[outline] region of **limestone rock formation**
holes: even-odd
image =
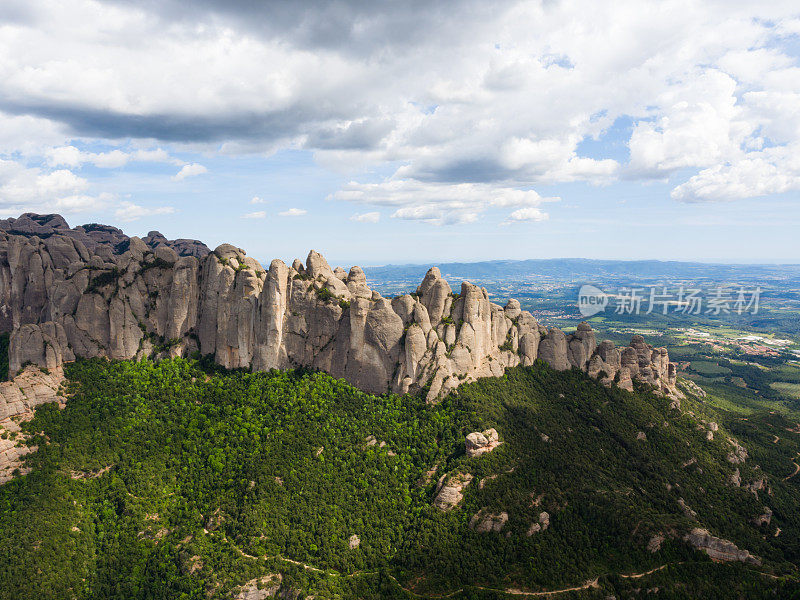
[[[599,344],[588,360],[587,371],[590,376],[599,378],[604,384],[609,385],[614,381],[620,388],[632,391],[634,379],[653,386],[661,393],[677,398],[682,396],[677,390],[677,366],[669,361],[666,348],[653,348],[646,343],[641,335],[633,335],[629,346],[621,349],[616,348],[612,342],[606,340]]]
[[[59,367],[54,369],[50,372],[44,372],[40,368],[28,366],[11,381],[0,382],[0,422],[4,422],[14,416],[32,416],[34,407],[44,403],[56,401],[62,403],[66,400],[59,394],[59,388],[64,379],[63,370]]]
[[[474,476],[470,474],[460,474],[450,475],[446,474],[441,477],[437,485],[436,495],[432,504],[441,510],[447,511],[458,505],[463,499],[463,492],[467,485],[473,480]]]
[[[745,462],[748,457],[748,452],[738,441],[732,438],[729,438],[728,442],[732,445],[732,450],[728,452],[726,459],[733,464],[740,464]]]
[[[156,231],[143,238],[129,237],[114,227],[94,224],[70,228],[61,216],[28,214],[0,221],[0,331],[11,332],[9,363],[13,374],[29,363],[52,369],[77,357],[104,356],[115,359],[180,356],[196,352],[212,356],[222,367],[258,370],[311,367],[341,378],[369,392],[425,392],[430,402],[439,399],[463,383],[490,376],[501,376],[508,367],[532,365],[538,357],[556,369],[578,368],[608,384],[631,390],[635,380],[654,386],[658,392],[677,398],[675,370],[664,349],[654,349],[637,336],[622,351],[609,342],[597,344],[591,326],[582,322],[570,336],[556,328],[546,329],[514,299],[503,307],[490,301],[486,290],[465,281],[456,295],[436,267],[430,269],[415,293],[387,299],[369,288],[362,268],[332,269],[323,256],[312,250],[304,263],[296,259],[290,266],[276,259],[266,268],[237,247],[225,243],[212,252],[194,240],[168,240]]]
[[[0,383],[0,485],[12,479],[14,471],[18,469],[24,473],[23,462],[24,456],[36,449],[20,443],[25,439],[20,430],[20,423],[31,419],[36,406],[49,402],[58,402],[62,408],[66,401],[58,392],[64,376],[60,366],[47,373],[36,367],[28,366],[11,381]]]
[[[539,514],[538,521],[531,524],[527,532],[527,536],[529,537],[541,531],[544,531],[548,529],[550,524],[550,517],[549,513],[543,511]]]
[[[729,476],[729,482],[735,487],[741,487],[741,478],[740,471],[738,468]]]
[[[766,489],[768,495],[772,495],[771,487],[768,486],[764,478],[758,478],[742,486],[743,489],[750,492],[758,498],[758,492],[762,490]]]
[[[570,365],[567,355],[567,340],[564,332],[556,328],[550,328],[539,344],[539,357],[557,370],[565,370],[569,369]]]
[[[753,518],[753,522],[756,526],[767,525],[771,524],[771,519],[773,515],[773,511],[768,507],[765,506],[762,513]]]
[[[469,457],[475,457],[490,452],[502,443],[499,440],[498,432],[492,428],[481,432],[473,432],[466,436],[465,445],[466,455]]]
[[[577,327],[575,333],[571,334],[567,340],[567,358],[570,365],[582,370],[587,370],[589,361],[593,354],[597,345],[594,332],[588,323],[582,322]]]
[[[119,228],[98,224],[88,224],[70,229],[63,217],[56,214],[40,215],[32,213],[25,213],[16,219],[12,218],[0,220],[0,231],[15,235],[45,239],[55,236],[61,236],[77,240],[92,252],[120,254],[126,250],[130,240]],[[152,231],[142,240],[153,250],[162,245],[171,248],[180,256],[193,256],[199,258],[206,256],[210,251],[207,246],[198,240],[184,239],[169,240],[158,231]]]
[[[507,512],[491,513],[482,509],[472,517],[469,524],[472,529],[478,533],[489,533],[493,532],[497,533],[501,531],[507,522],[509,517]]]
[[[23,325],[12,333],[12,342],[9,347],[9,363],[12,371],[16,371],[28,364],[34,364],[49,369],[54,369],[59,367],[65,362],[75,359],[69,347],[65,331],[61,323],[49,321],[39,325],[29,324]]]
[[[655,553],[659,551],[665,539],[663,535],[658,534],[653,536],[652,536],[648,543],[646,548],[649,553]]]
[[[707,530],[699,528],[694,528],[684,538],[689,544],[698,549],[706,552],[712,560],[723,562],[738,561],[754,565],[760,565],[762,561],[745,550],[741,550],[732,542],[711,535]]]
[[[271,574],[255,579],[249,581],[240,588],[233,600],[265,600],[265,599],[278,596],[282,586],[283,579],[281,574]]]

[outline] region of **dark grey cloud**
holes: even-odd
[[[26,104],[0,100],[0,110],[8,114],[21,115],[32,115],[57,121],[66,124],[73,133],[79,136],[112,138],[153,138],[165,141],[186,142],[214,142],[233,138],[240,139],[280,139],[295,134],[300,115],[283,113],[261,114],[232,114],[212,117],[180,114],[157,114],[135,115],[71,105],[54,104]]]
[[[192,36],[192,26],[203,25],[218,33],[222,27],[267,42],[278,42],[285,47],[340,57],[353,73],[363,67],[374,72],[378,63],[389,72],[421,48],[446,48],[457,38],[469,37],[470,27],[480,27],[500,6],[476,0],[409,0],[402,2],[379,0],[330,0],[315,2],[284,0],[100,0],[102,4],[142,11],[156,20],[139,28],[136,33],[155,37],[176,35],[170,28],[174,24],[191,26],[182,31],[182,43]],[[28,115],[57,121],[77,136],[115,138],[128,137],[178,142],[268,142],[306,135],[305,148],[327,150],[367,150],[375,148],[395,127],[395,119],[380,116],[386,109],[365,95],[375,91],[375,82],[364,80],[347,89],[328,89],[329,96],[320,96],[312,86],[290,92],[297,96],[280,110],[245,110],[234,101],[214,112],[177,104],[150,110],[126,112],[107,107],[111,102],[99,103],[87,93],[85,100],[49,92],[25,98],[0,91],[0,110],[11,115]],[[24,22],[35,27],[37,21],[45,22],[49,15],[30,9],[31,3],[9,0],[9,5],[0,5],[0,22]],[[139,89],[131,94],[130,89],[110,88],[108,98],[117,93],[133,98],[148,91],[149,81],[142,80]],[[109,81],[129,83],[130,64],[119,64],[120,77],[111,76]],[[425,70],[437,57],[419,56],[421,70]],[[274,70],[265,64],[264,72],[255,76],[268,77]],[[397,79],[409,76],[407,72],[400,72]],[[173,58],[164,55],[165,66]],[[197,33],[198,39],[209,33]]]
[[[258,37],[279,38],[297,47],[334,49],[347,55],[402,51],[404,47],[429,40],[431,36],[444,36],[445,40],[467,21],[480,22],[481,18],[495,14],[508,0],[489,2],[474,0],[411,0],[399,1],[377,0],[326,0],[313,2],[300,0],[100,0],[105,3],[139,8],[168,21],[202,23],[224,23]]]
[[[160,113],[141,115],[56,103],[22,103],[0,98],[0,111],[13,115],[31,115],[64,123],[75,136],[117,139],[122,138],[150,138],[171,142],[220,142],[232,140],[270,142],[303,135],[306,131],[320,128],[324,133],[327,120],[341,119],[346,116],[337,110],[312,109],[298,106],[285,110],[259,113],[238,111],[211,116],[179,113]],[[361,127],[355,126],[352,131],[345,130],[340,144],[336,144],[336,134],[329,128],[328,133],[315,134],[315,140],[324,148],[362,148],[379,139],[387,129],[365,126]]]
[[[482,156],[484,157],[466,158],[454,157],[452,161],[444,161],[438,165],[420,165],[415,168],[413,174],[414,178],[421,181],[451,183],[460,183],[499,182],[513,178],[518,173],[501,164],[494,156]]]

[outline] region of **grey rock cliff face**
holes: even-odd
[[[760,565],[761,561],[758,557],[754,556],[747,551],[740,549],[730,541],[713,536],[707,530],[699,528],[694,528],[684,536],[684,540],[697,549],[706,552],[712,560],[721,562],[738,561],[754,565]]]
[[[188,240],[170,241],[153,231],[144,240],[127,236],[113,227],[94,225],[71,229],[58,215],[26,215],[0,222],[0,331],[11,331],[10,366],[14,373],[28,362],[52,369],[77,357],[104,356],[115,359],[179,356],[198,351],[225,367],[258,370],[313,367],[343,378],[370,393],[425,391],[429,400],[439,399],[462,383],[490,376],[501,376],[507,367],[532,365],[538,357],[560,370],[576,368],[631,390],[634,378],[653,385],[664,394],[676,395],[675,370],[664,349],[653,349],[635,335],[629,347],[620,351],[607,341],[598,346],[591,326],[582,322],[570,336],[556,328],[546,330],[514,299],[502,307],[490,301],[486,290],[464,281],[456,294],[435,267],[430,269],[415,293],[387,299],[369,288],[362,268],[333,269],[319,253],[311,250],[304,264],[297,259],[289,266],[275,259],[267,269],[236,246],[223,244],[210,253]]]
[[[66,221],[58,214],[40,215],[26,212],[18,218],[0,220],[0,230],[9,234],[47,239],[54,235],[65,238],[77,240],[91,251],[104,256],[120,254],[126,250],[131,239],[116,227],[98,224],[87,224],[70,229]],[[185,239],[169,240],[158,231],[152,231],[142,240],[152,249],[162,246],[170,247],[180,256],[194,256],[201,259],[210,252],[207,246],[198,240]]]

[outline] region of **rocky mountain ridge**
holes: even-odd
[[[531,365],[538,357],[558,370],[578,368],[607,384],[631,390],[635,379],[652,385],[661,393],[677,397],[676,370],[664,348],[654,349],[636,335],[628,347],[618,348],[606,340],[598,345],[590,325],[582,323],[569,335],[556,328],[546,329],[513,298],[503,307],[489,301],[487,290],[464,281],[456,294],[434,266],[429,270],[415,293],[387,299],[368,287],[362,268],[334,269],[313,249],[304,263],[296,259],[291,266],[274,259],[267,269],[235,245],[223,244],[210,253],[202,243],[191,240],[168,240],[154,231],[143,239],[126,236],[114,227],[95,225],[70,228],[61,216],[28,214],[0,222],[0,329],[11,332],[9,362],[12,373],[30,363],[51,369],[77,357],[105,356],[113,359],[186,355],[195,351],[211,356],[223,367],[262,370],[302,367],[316,368],[346,380],[370,393],[423,391],[432,402],[465,382],[488,376],[501,376],[507,367]]]
[[[0,220],[0,230],[8,234],[45,239],[53,235],[60,235],[78,240],[90,251],[106,257],[109,253],[113,255],[122,254],[127,248],[131,238],[121,230],[112,226],[93,223],[70,228],[67,222],[61,215],[55,214],[40,215],[33,213],[25,213],[19,217]],[[151,231],[143,240],[152,250],[164,244],[176,251],[179,256],[194,256],[201,258],[210,253],[210,249],[203,243],[198,240],[185,239],[169,240],[158,231]]]

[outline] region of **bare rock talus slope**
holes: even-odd
[[[15,471],[26,472],[22,462],[26,455],[36,450],[36,446],[27,446],[24,442],[27,436],[21,432],[20,423],[32,419],[36,406],[49,402],[58,402],[59,406],[63,406],[67,399],[59,395],[59,389],[64,377],[60,366],[49,372],[45,372],[34,366],[29,366],[17,375],[12,381],[0,382],[0,484],[5,483],[13,478]]]
[[[676,395],[675,370],[664,349],[654,349],[636,335],[628,348],[619,349],[609,342],[597,343],[590,325],[583,323],[569,336],[557,328],[546,329],[513,298],[504,307],[490,301],[486,290],[465,281],[455,293],[436,267],[431,268],[415,293],[387,299],[369,288],[362,268],[334,269],[313,249],[304,264],[296,259],[291,266],[275,259],[267,269],[236,246],[225,244],[206,254],[201,243],[188,240],[169,241],[153,231],[143,240],[107,226],[93,225],[70,229],[59,215],[28,215],[0,222],[0,330],[11,332],[9,357],[12,373],[28,363],[54,368],[77,357],[104,356],[121,360],[145,356],[179,356],[198,351],[225,367],[262,370],[313,366],[373,393],[425,391],[429,400],[438,399],[462,383],[482,377],[502,375],[507,367],[531,365],[539,357],[558,370],[577,368],[631,390],[633,379],[651,384],[664,394]]]

